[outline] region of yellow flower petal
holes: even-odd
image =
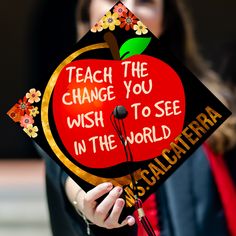
[[[33,129],[35,132],[38,132],[38,127],[36,126],[34,126]]]
[[[36,133],[32,133],[31,137],[32,135],[32,138],[35,138],[39,135]]]
[[[110,25],[106,22],[104,22],[102,26],[104,28],[102,29],[107,29],[109,26]]]
[[[110,24],[109,27],[109,28],[112,32],[115,28],[115,25],[114,24]]]
[[[36,89],[34,88],[30,89],[29,91],[31,94],[36,92]]]
[[[143,29],[142,33],[145,34],[149,33],[147,32],[149,31],[145,28],[146,29]]]
[[[106,13],[106,15],[108,18],[111,17],[111,11],[110,11]]]
[[[141,21],[139,21],[137,22],[138,26],[139,26],[143,25]]]
[[[92,27],[91,30],[91,32],[96,33],[97,31],[96,27]]]
[[[98,32],[101,32],[103,29],[101,26],[98,28]]]
[[[120,15],[116,12],[114,13],[113,14],[113,18],[118,18],[119,16]]]
[[[119,20],[115,20],[115,25],[119,26],[121,23]]]

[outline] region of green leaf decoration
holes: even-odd
[[[134,55],[140,54],[146,49],[149,44],[151,40],[151,37],[147,38],[143,38],[137,37],[138,38],[133,38],[126,41],[121,47],[119,51],[121,60],[123,60]]]

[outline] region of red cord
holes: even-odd
[[[140,200],[137,196],[136,198],[135,203],[135,209],[137,210],[140,222],[141,222],[145,230],[148,235],[149,236],[156,236],[156,235],[153,228],[150,223],[150,222],[144,212],[141,199]]]

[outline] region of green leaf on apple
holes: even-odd
[[[136,38],[132,38],[126,41],[121,47],[119,51],[121,60],[127,59],[127,58],[132,56],[135,55],[140,54],[146,49],[149,44],[151,40],[151,37],[147,38],[142,38],[138,37]]]

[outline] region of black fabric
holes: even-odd
[[[69,201],[65,193],[64,189],[64,185],[67,175],[39,146],[37,146],[37,150],[44,160],[46,165],[46,189],[48,205],[51,227],[53,236],[83,236],[87,235],[87,226],[83,218],[79,216],[73,206]],[[90,225],[91,236],[104,236],[108,235],[117,236],[134,236],[137,234],[137,230],[136,226],[131,227],[127,226],[117,229],[108,230],[94,225]]]
[[[161,229],[161,236],[207,236],[211,235],[218,236],[227,236],[229,235],[226,223],[222,206],[210,168],[207,158],[201,147],[199,148],[157,191],[158,209],[160,217]]]
[[[234,148],[226,153],[224,157],[230,174],[234,182],[235,187],[236,185],[236,160],[235,156],[236,158],[236,147],[234,147]]]
[[[202,149],[200,147],[156,192],[158,211],[158,216],[161,232],[161,236],[206,236],[210,235],[219,236],[229,236],[222,207],[213,177],[212,177],[208,161]],[[64,186],[67,175],[43,150],[37,147],[38,151],[45,161],[46,167],[46,185],[48,205],[53,236],[82,236],[87,235],[87,226],[84,221],[77,213],[74,208],[65,195]],[[120,235],[125,236],[129,236],[136,235],[136,227],[126,227],[119,229],[109,230],[94,226],[90,226],[92,236]]]

